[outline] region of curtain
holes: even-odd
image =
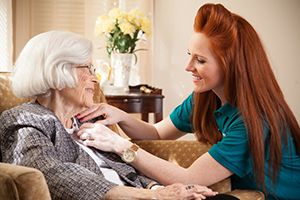
[[[1,46],[0,51],[0,71],[10,71],[12,66],[12,25],[12,1],[10,0],[0,0],[0,42]]]

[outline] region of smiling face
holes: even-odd
[[[200,33],[194,32],[191,38],[188,53],[190,55],[190,59],[185,69],[187,71],[192,73],[192,75],[194,86],[194,92],[205,92],[211,90],[213,90],[219,98],[223,99],[223,82],[224,76],[221,68],[218,64],[212,53],[209,48],[210,44],[208,38],[204,34]]]
[[[95,75],[91,73],[88,67],[89,63],[84,68],[81,64],[80,68],[76,68],[76,65],[74,70],[76,71],[78,81],[77,82],[77,86],[74,88],[65,88],[61,90],[61,93],[66,101],[73,104],[78,107],[91,107],[93,104],[93,99],[95,83],[97,83],[97,80]]]

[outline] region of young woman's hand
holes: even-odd
[[[204,199],[208,196],[213,196],[217,194],[217,192],[215,192],[208,188],[204,186],[196,185],[185,185],[178,183],[170,185],[169,185],[165,187],[159,188],[155,190],[155,199],[162,199],[185,200],[189,199],[197,200]]]
[[[113,106],[109,105],[105,103],[99,103],[101,104],[96,104],[89,108],[83,111],[76,115],[76,116],[81,122],[85,122],[92,119],[99,117],[102,118],[98,121],[101,123],[105,125],[108,125],[115,124],[126,119],[127,113]]]
[[[113,153],[121,154],[123,150],[130,147],[132,143],[126,139],[122,137],[104,125],[99,123],[86,123],[82,125],[81,126],[77,134],[78,137],[82,140],[84,145],[93,147],[103,151],[110,152],[115,152]]]

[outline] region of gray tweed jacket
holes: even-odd
[[[3,162],[10,163],[37,168],[42,171],[46,179],[51,195],[52,199],[57,200],[61,199],[66,200],[92,200],[101,199],[108,190],[116,185],[106,180],[97,165],[91,157],[75,143],[53,112],[46,108],[35,103],[26,103],[19,106],[3,112],[0,117],[0,152]],[[101,152],[106,163],[117,172],[124,182],[131,186],[138,187],[146,187],[152,180],[139,174],[135,169],[121,160],[116,154],[104,152]]]

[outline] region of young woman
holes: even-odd
[[[300,194],[300,128],[292,112],[288,106],[273,73],[269,62],[258,35],[252,26],[243,18],[229,11],[223,6],[219,4],[206,4],[198,10],[194,23],[194,32],[191,39],[188,51],[190,58],[185,70],[192,73],[194,87],[194,92],[165,119],[154,125],[148,124],[132,117],[120,110],[106,104],[97,105],[79,114],[80,121],[85,121],[100,115],[105,117],[98,125],[86,124],[82,126],[79,136],[84,139],[88,137],[91,139],[85,141],[85,145],[95,147],[105,151],[113,151],[120,155],[123,159],[148,176],[164,184],[169,184],[178,182],[187,184],[194,183],[208,186],[232,175],[232,188],[247,189],[256,189],[264,191],[267,199],[298,199]],[[187,132],[194,132],[199,140],[213,144],[210,150],[199,158],[187,169],[182,168],[154,156],[137,147],[129,141],[120,137],[104,126],[112,123],[117,123],[129,137],[136,139],[175,139]]]

